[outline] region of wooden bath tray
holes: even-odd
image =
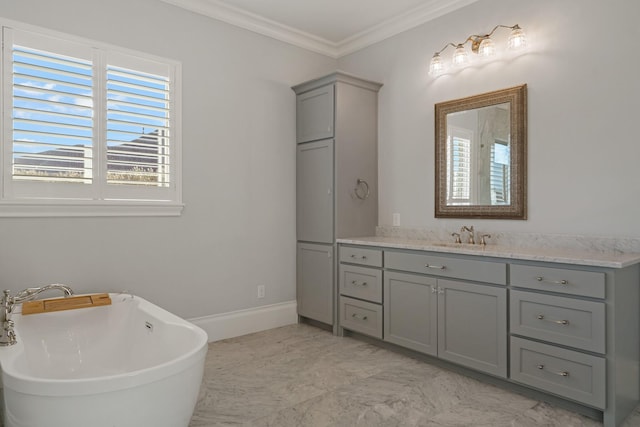
[[[111,299],[107,293],[102,294],[97,294],[77,296],[24,302],[22,305],[22,314],[25,315],[50,312],[75,309],[109,305],[111,305]]]

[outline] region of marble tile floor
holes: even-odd
[[[372,427],[378,426],[479,427],[532,427],[537,426],[560,427],[599,427],[601,423],[579,415],[464,376],[407,356],[356,339],[336,337],[326,331],[308,325],[298,324],[212,343],[207,356],[204,380],[190,427],[236,426],[277,427],[353,426]],[[624,427],[640,427],[640,407],[624,422]]]

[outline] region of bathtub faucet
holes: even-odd
[[[16,337],[14,329],[14,322],[9,318],[16,304],[35,299],[38,294],[53,289],[61,290],[65,297],[73,295],[73,291],[69,286],[61,284],[51,284],[40,287],[28,288],[19,292],[13,297],[10,294],[10,290],[4,290],[2,298],[0,301],[0,323],[1,327],[0,334],[0,346],[8,346],[16,343]]]

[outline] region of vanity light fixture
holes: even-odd
[[[526,37],[524,32],[517,24],[512,26],[498,25],[490,32],[484,35],[469,35],[463,43],[448,43],[439,51],[434,54],[431,60],[429,68],[429,74],[436,76],[443,73],[447,68],[440,54],[450,47],[455,48],[451,63],[455,67],[465,67],[470,61],[469,55],[464,46],[471,41],[471,51],[485,58],[488,58],[496,55],[496,47],[494,41],[490,38],[498,28],[503,28],[510,29],[511,33],[508,40],[508,48],[511,50],[518,50],[526,46]]]

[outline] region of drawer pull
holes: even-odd
[[[354,279],[351,283],[354,285],[368,286],[367,285],[369,284],[366,282],[359,282],[355,280]]]
[[[539,277],[541,276],[537,277],[536,278],[537,281],[551,284],[566,285],[568,284],[568,281],[563,279],[564,280],[555,280],[557,281],[552,280],[548,280],[543,277]]]
[[[359,257],[360,259],[365,260],[367,259],[367,257],[363,255]],[[351,258],[355,259],[358,258],[354,253],[353,255],[352,253]]]
[[[564,377],[569,377],[569,372],[565,371],[560,371],[562,372],[551,372],[554,374]],[[544,365],[540,364],[536,367],[540,370],[544,370]]]
[[[365,321],[367,320],[367,316],[361,316],[355,313],[354,314],[353,312],[352,317],[359,320]]]
[[[546,319],[544,315],[540,314],[537,317],[538,320],[543,320],[551,322],[562,325],[568,325],[571,323],[567,320],[554,320]]]
[[[425,264],[425,268],[433,269],[437,269],[442,270],[446,269],[446,266],[442,266],[436,265]]]

